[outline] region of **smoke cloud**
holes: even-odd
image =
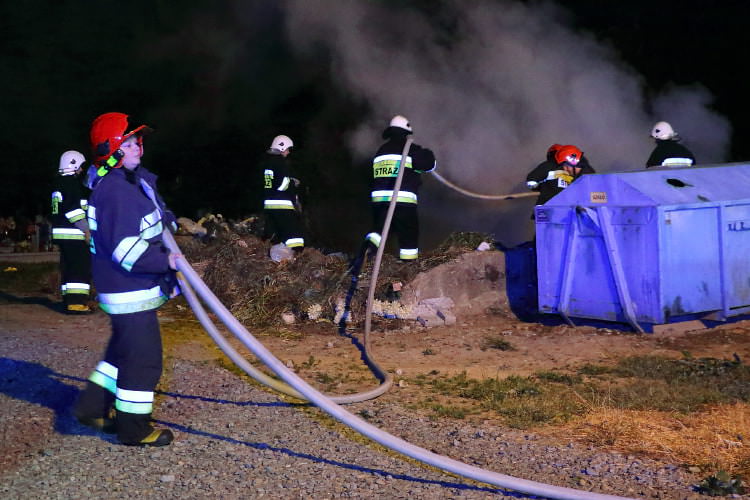
[[[522,191],[526,174],[544,158],[547,148],[554,143],[579,145],[597,172],[641,169],[654,144],[648,135],[654,122],[668,120],[702,164],[723,162],[729,149],[730,126],[728,120],[711,110],[712,96],[700,85],[673,88],[649,101],[644,78],[620,60],[615,50],[586,33],[572,30],[568,12],[553,3],[476,0],[436,2],[443,15],[425,16],[413,9],[395,7],[393,2],[322,0],[286,0],[286,32],[293,46],[303,54],[311,47],[326,46],[330,52],[333,71],[341,85],[369,102],[373,111],[352,136],[352,149],[364,157],[372,154],[380,141],[380,133],[394,114],[405,114],[414,126],[416,142],[435,151],[441,175],[470,190],[494,195]],[[439,219],[445,230],[447,220],[461,221],[464,230],[498,230],[497,221],[518,217],[527,220],[532,205],[526,202],[520,210],[450,194],[435,182],[427,182],[421,202],[423,219]]]

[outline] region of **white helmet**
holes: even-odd
[[[290,148],[294,146],[293,142],[288,136],[284,135],[279,135],[274,138],[270,147],[271,150],[277,150],[275,151],[283,152]]]
[[[661,121],[656,123],[652,129],[651,133],[651,137],[655,139],[662,140],[677,140],[679,137],[672,127],[669,123],[664,121]]]
[[[407,118],[401,115],[397,115],[392,118],[390,122],[390,126],[404,129],[412,133],[412,128]]]
[[[63,153],[60,158],[58,171],[62,175],[72,175],[82,168],[85,161],[84,155],[77,151],[71,150]]]

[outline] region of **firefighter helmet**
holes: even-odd
[[[396,115],[391,119],[390,124],[391,127],[397,127],[411,132],[413,131],[410,123],[408,119],[401,115]]]
[[[84,155],[77,151],[71,150],[63,153],[60,158],[58,170],[61,175],[72,175],[82,168],[85,161]]]
[[[668,122],[661,121],[656,123],[653,127],[650,135],[655,139],[662,140],[678,140],[678,135],[677,133]]]
[[[285,151],[290,148],[294,146],[292,139],[285,135],[279,135],[274,138],[270,147],[271,150],[275,150],[283,153]]]
[[[546,156],[548,161],[554,161],[556,152],[563,146],[559,144],[553,144],[548,148]]]
[[[579,148],[573,145],[564,145],[559,148],[555,154],[555,160],[558,164],[567,163],[574,166],[577,165],[581,158],[583,153]]]
[[[116,112],[109,112],[101,115],[94,120],[90,132],[90,141],[95,163],[99,166],[106,166],[112,168],[119,168],[122,164],[122,153],[119,149],[122,143],[135,134],[142,151],[142,135],[153,130],[145,125],[140,125],[129,131],[128,115]]]

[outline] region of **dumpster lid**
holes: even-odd
[[[673,168],[657,168],[635,171],[584,175],[545,204],[551,206],[592,205],[648,206],[686,204],[740,200],[750,199],[750,163],[733,163],[695,167]]]

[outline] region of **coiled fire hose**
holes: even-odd
[[[334,418],[372,440],[384,446],[416,460],[454,474],[502,488],[555,499],[572,500],[626,500],[622,497],[589,492],[522,479],[482,469],[435,453],[407,442],[372,425],[361,418],[349,412],[311,386],[288,368],[269,351],[239,323],[214,295],[184,258],[177,258],[176,263],[180,284],[191,305],[198,304],[198,295],[240,341],[261,361],[305,399],[309,401]],[[163,236],[165,244],[173,253],[181,253],[169,230],[165,230]],[[230,357],[243,369],[249,365],[229,346]],[[208,315],[201,306],[194,309],[199,319]],[[222,338],[217,345],[227,347],[228,343]]]

